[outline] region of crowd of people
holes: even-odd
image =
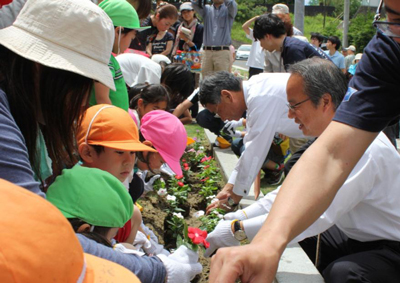
[[[312,33],[310,41],[292,24],[287,4],[275,4],[271,12],[251,18],[242,25],[243,31],[253,43],[248,61],[249,79],[244,80],[232,74],[231,29],[238,10],[236,0],[212,0],[211,5],[195,0],[177,6],[160,1],[152,14],[152,1],[122,0],[85,1],[75,0],[9,0],[0,2],[0,181],[2,222],[7,229],[0,236],[3,241],[16,242],[2,252],[0,279],[8,282],[11,277],[27,282],[33,275],[45,282],[55,279],[84,282],[103,279],[112,282],[188,282],[203,269],[197,258],[184,245],[172,253],[163,247],[154,232],[146,226],[136,201],[150,190],[162,171],[170,175],[182,175],[180,160],[188,142],[184,125],[194,121],[230,142],[239,159],[228,181],[207,210],[224,209],[227,213],[206,239],[211,243],[204,256],[212,256],[210,282],[272,282],[281,254],[287,245],[298,242],[328,282],[397,282],[400,277],[400,213],[396,189],[399,184],[400,158],[396,146],[399,112],[397,108],[400,58],[400,4],[394,0],[381,0],[374,22],[378,32],[361,54],[353,44],[343,49],[339,37]],[[254,182],[259,183],[261,169],[268,184],[282,185],[247,208],[235,210]],[[201,77],[188,66],[175,60],[180,52],[202,52]],[[285,154],[275,148],[289,138],[291,158],[285,163]],[[383,4],[386,10],[387,21],[379,21]],[[244,247],[238,247],[245,238],[252,242]]]

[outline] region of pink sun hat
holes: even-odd
[[[151,141],[153,145],[158,152],[171,169],[178,175],[182,175],[182,172],[180,163],[180,159],[183,154],[186,147],[187,139],[187,133],[181,121],[175,116],[163,110],[154,110],[156,111],[151,111],[144,115],[141,121],[141,125],[140,130],[143,136],[146,140]]]

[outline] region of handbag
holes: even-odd
[[[196,46],[196,50],[186,51],[181,51],[181,53],[182,63],[183,63],[193,72],[201,72],[201,66],[202,52],[198,51]]]

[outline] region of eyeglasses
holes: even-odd
[[[381,31],[384,35],[391,37],[393,37],[400,38],[400,23],[396,23],[381,21],[374,21],[373,23],[374,27]]]
[[[381,0],[378,6],[374,19],[373,23],[374,27],[378,29],[380,31],[386,36],[400,38],[400,23],[396,23],[384,21],[380,21],[381,11],[383,4],[383,0]]]
[[[301,105],[303,103],[311,99],[312,98],[308,98],[300,102],[293,105],[292,105],[288,103],[287,105],[289,109],[290,110],[295,111],[297,107]]]

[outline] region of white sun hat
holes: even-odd
[[[114,28],[111,20],[104,11],[90,1],[76,0],[28,0],[12,26],[0,30],[0,44],[23,57],[46,66],[69,71],[98,81],[115,91],[114,81],[108,66],[114,40]]]

